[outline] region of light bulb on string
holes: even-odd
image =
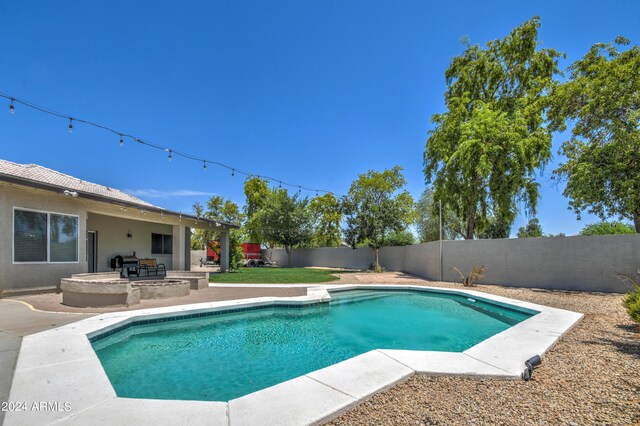
[[[127,133],[121,132],[103,125],[83,119],[76,119],[69,115],[64,115],[55,112],[44,107],[37,107],[30,103],[14,97],[0,94],[0,98],[6,99],[10,101],[9,110],[10,114],[15,114],[15,104],[19,103],[22,105],[59,118],[68,120],[68,133],[74,133],[74,120],[80,122],[84,125],[93,126],[97,128],[111,133],[111,137],[117,134],[120,148],[124,146],[124,136],[126,136],[134,141],[151,148],[161,149],[166,151],[168,156],[168,161],[172,161],[173,157],[173,153],[172,149],[162,147],[155,144],[138,138]],[[203,173],[207,169],[208,163],[220,165],[228,170],[230,168],[228,165],[211,160],[194,158],[189,154],[178,151],[180,156],[188,159],[202,162]],[[298,194],[302,193],[302,186],[279,181],[279,189],[298,186]],[[331,194],[333,193],[314,189],[310,189],[305,187],[305,191],[309,191],[312,195],[315,191],[315,196],[319,196],[320,192]],[[246,176],[251,179],[255,176],[261,177],[252,173],[239,170],[239,173]],[[233,167],[231,175],[235,177],[235,167]]]

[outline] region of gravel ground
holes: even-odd
[[[584,313],[584,319],[569,332],[544,358],[543,364],[535,370],[532,381],[510,380],[476,379],[417,374],[391,389],[376,395],[327,424],[336,425],[443,425],[457,424],[524,425],[591,425],[595,424],[640,425],[640,330],[630,320],[621,304],[621,295],[537,290],[480,285],[473,289],[490,293]],[[427,282],[406,277],[406,281],[444,287],[462,287],[446,283]],[[344,281],[360,281],[357,277],[351,276]]]

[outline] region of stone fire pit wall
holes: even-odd
[[[139,304],[141,299],[152,299],[171,298],[187,296],[193,287],[200,288],[208,284],[208,273],[187,273],[185,278],[170,277],[156,280],[141,280],[131,281],[125,278],[121,278],[119,272],[106,272],[104,273],[95,273],[75,274],[68,278],[62,278],[60,288],[63,294],[63,304],[69,306],[84,307],[129,306]],[[177,276],[183,271],[175,271]],[[173,275],[173,271],[168,272]]]
[[[94,307],[117,306],[122,305],[127,306],[139,304],[140,298],[140,290],[132,287],[129,280],[120,278],[119,272],[111,272],[107,273],[83,274],[75,274],[70,278],[65,278],[61,279],[60,289],[63,291],[63,304],[68,306],[79,307]]]
[[[190,290],[199,290],[208,287],[209,281],[209,272],[183,271],[167,271],[166,278],[171,279],[188,280],[190,283]]]
[[[140,300],[171,298],[187,296],[190,292],[190,282],[186,280],[170,279],[166,279],[164,280],[146,280],[134,281],[131,283],[133,289],[139,289],[140,293]]]

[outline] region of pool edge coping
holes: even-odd
[[[166,420],[168,407],[175,416],[202,412],[205,423],[250,424],[258,419],[262,423],[277,422],[281,424],[314,424],[331,419],[374,394],[390,387],[416,373],[488,378],[518,379],[524,367],[524,361],[534,355],[543,355],[582,318],[583,314],[493,295],[469,289],[448,289],[415,285],[371,284],[336,285],[308,285],[306,296],[282,297],[264,297],[107,313],[25,337],[19,355],[9,397],[10,402],[33,401],[59,401],[72,403],[73,412],[49,411],[30,412],[31,416],[13,412],[5,415],[5,424],[38,424],[72,420],[85,422],[91,419],[104,419],[114,415],[114,406],[136,415],[129,407],[135,400],[136,412],[147,412],[142,423],[155,424],[160,418]],[[139,318],[156,318],[180,313],[287,304],[306,305],[330,300],[330,290],[372,289],[415,290],[468,296],[500,305],[505,304],[539,312],[533,316],[489,338],[462,352],[417,351],[376,349],[327,367],[226,402],[133,399],[117,397],[89,341],[90,337]],[[92,380],[91,395],[86,394],[82,378]],[[291,404],[303,394],[303,399]],[[64,375],[66,367],[71,375]],[[37,388],[34,396],[34,381]],[[345,381],[345,375],[352,378]]]

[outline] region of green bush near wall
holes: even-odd
[[[640,285],[635,285],[633,290],[624,297],[623,304],[625,307],[632,320],[640,324]]]

